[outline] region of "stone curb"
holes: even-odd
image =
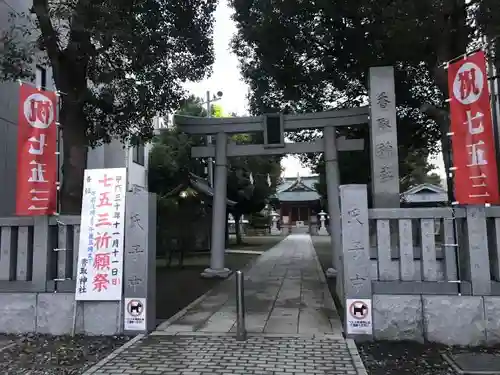
[[[17,345],[17,343],[15,342],[11,342],[5,345],[0,347],[0,352],[7,350]]]
[[[346,339],[346,344],[349,352],[353,361],[354,366],[358,375],[368,375],[367,371],[361,358],[359,354],[359,352],[355,343],[354,340],[350,339]]]
[[[345,342],[344,337],[336,334],[316,334],[318,333],[310,334],[300,334],[274,333],[247,332],[247,337],[252,338],[252,337],[275,338],[302,339],[322,339]],[[195,331],[163,332],[161,331],[155,331],[150,334],[150,336],[188,336],[218,337],[222,337],[235,338],[235,334],[231,332],[217,332]]]
[[[204,294],[193,301],[184,308],[158,326],[155,331],[150,334],[157,335],[162,335],[162,333],[158,333],[159,331],[163,331],[169,327],[173,323],[181,317],[187,313],[187,311],[207,298],[212,291],[218,287],[216,286],[211,289]],[[252,254],[255,255],[260,255],[244,267],[243,270],[245,272],[252,268],[259,257],[265,253],[265,251],[258,254]],[[223,282],[229,281],[235,279],[235,272],[232,272],[230,276],[227,279],[222,281]],[[276,244],[272,247],[277,246]]]
[[[115,350],[103,359],[89,369],[84,372],[83,375],[91,375],[98,371],[100,368],[113,359],[128,348],[134,345],[139,341],[143,339],[146,335],[144,334],[139,334],[130,340],[120,347]]]
[[[125,350],[135,344],[139,341],[147,336],[146,334],[139,334],[119,348],[118,348],[96,364],[90,368],[90,369],[83,373],[83,375],[92,375],[97,371],[103,366]],[[155,331],[151,332],[150,335],[164,335],[161,331],[165,329],[169,326],[175,321],[186,313],[190,309],[195,305],[202,302],[205,298],[206,299],[213,289],[211,289],[202,295],[175,314],[157,327]],[[228,280],[234,277],[234,272],[228,279]],[[167,335],[169,334],[166,332],[164,333]]]
[[[165,332],[164,334],[161,330],[164,330],[174,322],[187,313],[188,309],[189,310],[197,304],[201,303],[215,288],[213,288],[208,291],[193,301],[171,317],[158,326],[155,331],[154,331],[149,334],[139,334],[123,345],[115,350],[103,359],[89,369],[85,371],[82,375],[91,375],[96,372],[103,366],[125,350],[144,338],[149,335],[172,335],[181,334],[181,332],[173,333],[175,334]],[[225,281],[234,279],[235,273],[233,272]],[[254,262],[251,262],[245,269],[254,265]]]
[[[361,358],[358,350],[354,340],[352,339],[345,339],[346,344],[349,352],[353,361],[353,363],[358,375],[368,375],[367,371]],[[323,269],[319,260],[315,248],[314,255],[317,263],[319,275],[321,280],[325,283],[327,283],[325,275]],[[311,241],[314,249],[314,243],[311,237]],[[327,288],[329,293],[328,286]],[[338,315],[338,310],[337,313]]]
[[[219,333],[184,331],[182,332],[162,332],[169,326],[197,304],[201,303],[213,290],[213,288],[196,299],[170,318],[157,327],[157,329],[149,334],[140,334],[136,336],[93,366],[82,374],[85,375],[91,375],[95,374],[106,364],[127,349],[140,341],[148,335],[157,336],[179,336],[183,335],[190,336],[229,336],[233,337],[234,333]],[[353,339],[345,339],[341,336],[329,334],[281,334],[249,333],[248,337],[276,337],[309,339],[320,338],[332,339],[332,340],[345,342],[357,373],[357,375],[368,375],[368,374],[359,354],[356,344]],[[313,253],[315,258],[320,280],[326,283],[326,280],[318,258],[316,252]],[[227,280],[232,280],[235,276],[234,272]],[[249,269],[255,264],[251,263]]]

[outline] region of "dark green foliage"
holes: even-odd
[[[29,68],[34,51],[39,48],[46,53],[44,62],[53,69],[54,84],[62,93],[59,119],[62,125],[64,142],[64,156],[62,198],[63,212],[79,213],[87,147],[110,141],[114,137],[127,141],[149,140],[152,136],[152,118],[159,113],[167,113],[177,108],[184,93],[181,85],[188,80],[195,81],[203,78],[213,63],[212,30],[216,0],[79,0],[61,1],[33,0],[32,14],[14,14],[12,27],[2,38],[6,45],[0,57],[3,79],[24,78],[32,74]],[[22,39],[21,35],[32,35],[31,39]]]
[[[247,0],[232,0],[238,31],[232,46],[241,63],[243,76],[250,87],[250,105],[252,113],[259,113],[268,107],[290,112],[322,111],[337,107],[352,107],[367,103],[367,77],[370,66],[391,65],[395,66],[396,92],[398,111],[398,139],[402,178],[412,174],[415,154],[422,158],[418,165],[425,164],[428,154],[437,151],[437,140],[445,140],[449,124],[445,99],[447,95],[447,78],[442,63],[462,54],[469,48],[474,47],[473,37],[483,30],[491,37],[500,33],[500,2],[493,0],[479,0],[467,2],[460,0],[428,0],[414,1],[392,0],[341,0],[308,2],[299,0],[278,1]],[[360,152],[341,155],[341,183],[365,182],[370,160]],[[289,137],[297,141],[306,141],[318,136],[312,132],[302,132]],[[305,155],[301,159],[315,169],[322,157]],[[448,164],[447,141],[443,144],[445,164]],[[356,131],[350,129],[347,136]]]
[[[185,215],[180,212],[184,209],[178,205],[183,200],[177,195],[166,198],[169,193],[181,184],[187,184],[190,172],[205,177],[205,172],[206,161],[191,158],[191,147],[205,142],[202,137],[183,134],[175,128],[164,132],[156,138],[153,149],[150,154],[149,169],[149,189],[160,196],[159,205],[169,220],[159,219],[162,223],[160,230],[164,230],[166,226],[187,228],[188,224],[181,220]],[[281,173],[280,158],[255,156],[246,158],[233,158],[229,160],[228,169],[228,175],[227,198],[238,203],[231,209],[235,219],[238,222],[242,215],[261,211],[265,206],[270,195],[274,193],[276,186],[276,182]],[[206,117],[206,112],[203,108],[201,100],[192,96],[185,100],[177,114],[202,117]],[[191,196],[189,200],[191,205],[189,209],[201,216],[206,211],[203,207],[202,198]],[[248,135],[235,135],[231,139],[240,144],[262,141],[259,137]],[[216,117],[222,110],[216,106],[212,106],[212,116]],[[175,216],[178,211],[178,219],[176,223],[171,218]],[[271,186],[268,185],[268,173],[271,181]],[[190,235],[197,230],[191,227]],[[238,233],[238,241],[242,241]],[[251,179],[250,174],[253,178],[253,185]]]

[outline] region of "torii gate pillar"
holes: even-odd
[[[227,134],[223,132],[216,133],[215,156],[215,178],[212,214],[211,256],[210,267],[204,270],[202,276],[208,278],[227,278],[231,272],[228,268],[225,268],[225,236],[226,206],[227,184]]]

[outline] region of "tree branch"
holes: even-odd
[[[58,43],[58,37],[56,32],[50,19],[48,0],[33,0],[33,8],[38,20],[44,46],[51,63],[56,84],[60,82],[59,60],[61,53]]]

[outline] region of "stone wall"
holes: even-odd
[[[72,333],[74,305],[74,293],[0,293],[0,332],[10,334],[36,333],[58,335],[68,334]],[[120,309],[121,305],[118,301],[100,302],[79,302],[76,323],[76,333],[91,335],[114,335],[123,332],[122,315]]]
[[[492,296],[464,296],[442,295],[373,295],[373,318],[374,338],[380,340],[411,340],[423,342],[424,340],[451,345],[468,345],[473,346],[485,344],[500,344],[500,297]]]

